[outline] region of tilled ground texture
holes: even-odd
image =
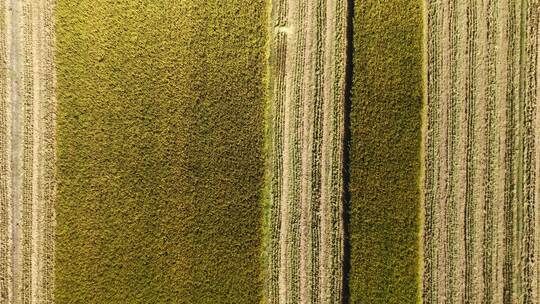
[[[538,198],[540,194],[540,149],[536,143],[540,139],[539,90],[538,39],[540,10],[539,1],[486,0],[482,1],[428,0],[426,4],[427,25],[427,101],[425,144],[425,208],[423,298],[426,303],[533,303],[539,302],[540,250],[540,214]]]
[[[271,69],[269,119],[270,155],[269,166],[270,196],[266,219],[266,302],[273,303],[341,303],[343,286],[343,164],[344,114],[347,0],[273,0],[270,24],[270,63]]]
[[[54,209],[53,205],[55,193],[55,154],[54,150],[55,114],[53,55],[53,33],[52,16],[53,0],[8,0],[0,2],[0,304],[37,303],[52,303],[53,279]]]

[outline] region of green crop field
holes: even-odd
[[[266,5],[263,1],[151,1],[59,0],[56,9],[56,48],[58,112],[57,117],[58,180],[55,291],[56,303],[258,303],[262,295],[261,251],[262,209],[261,196],[264,180],[263,134],[264,129]]]
[[[421,197],[419,183],[421,164],[421,135],[423,99],[422,64],[422,0],[381,1],[354,1],[352,77],[350,122],[349,170],[350,212],[349,226],[350,258],[349,289],[352,303],[416,303],[420,296],[419,284],[420,256],[419,240]]]

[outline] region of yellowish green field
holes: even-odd
[[[351,93],[349,163],[349,227],[350,259],[349,288],[351,303],[416,303],[420,297],[420,226],[421,195],[420,191],[422,116],[423,103],[422,58],[423,37],[422,0],[381,1],[369,0],[365,1],[354,1],[354,15],[352,23],[353,36],[352,81]]]
[[[151,1],[59,0],[56,7],[58,126],[58,183],[55,288],[56,303],[258,303],[262,295],[261,248],[263,170],[263,131],[266,19],[266,4],[262,1]]]

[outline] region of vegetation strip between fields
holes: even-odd
[[[416,303],[421,300],[421,252],[422,196],[421,192],[422,160],[422,139],[424,104],[424,57],[423,0],[397,0],[393,1],[355,0],[354,6],[352,47],[353,51],[350,123],[349,164],[350,179],[348,185],[350,196],[348,240],[350,244],[350,269],[348,280],[351,303]],[[432,183],[438,180],[438,172],[427,172],[426,180]],[[425,215],[441,213],[442,209],[430,207]],[[433,144],[427,142],[426,159],[432,154]],[[427,197],[438,197],[428,186],[426,190]],[[440,115],[437,109],[428,107],[430,114]],[[443,128],[434,130],[428,122],[429,132],[438,133]],[[431,220],[427,216],[425,225],[432,225]],[[431,248],[424,255],[434,256]],[[439,280],[430,276],[430,283]],[[430,260],[434,267],[439,262]]]

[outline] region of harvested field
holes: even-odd
[[[540,9],[538,0],[522,1],[500,0],[476,1],[426,1],[427,27],[427,101],[425,143],[425,204],[423,297],[425,303],[535,303],[539,302],[540,246],[538,198],[540,186],[538,181],[540,150],[536,143],[540,138],[538,91],[539,86],[538,41]]]
[[[53,270],[54,228],[55,162],[54,137],[55,131],[55,99],[54,94],[52,1],[44,0],[9,0],[0,2],[0,184],[0,303],[53,303],[52,295],[54,282]]]
[[[272,5],[270,36],[270,92],[269,136],[271,140],[269,152],[269,169],[270,195],[266,225],[266,302],[271,303],[341,303],[343,296],[343,203],[343,156],[347,1],[303,0],[273,0]]]
[[[208,1],[59,0],[56,9],[58,97],[58,184],[55,284],[56,303],[259,303],[263,293],[263,275],[260,261],[262,234],[262,194],[265,164],[263,154],[264,128],[266,8],[264,1],[241,0],[229,1],[212,0]]]
[[[395,1],[357,0],[354,4],[354,16],[352,21],[353,41],[352,76],[350,122],[349,165],[349,229],[350,257],[349,290],[351,303],[417,303],[420,299],[420,268],[421,188],[419,184],[421,169],[421,130],[423,102],[422,53],[422,6],[423,0],[399,0]]]

